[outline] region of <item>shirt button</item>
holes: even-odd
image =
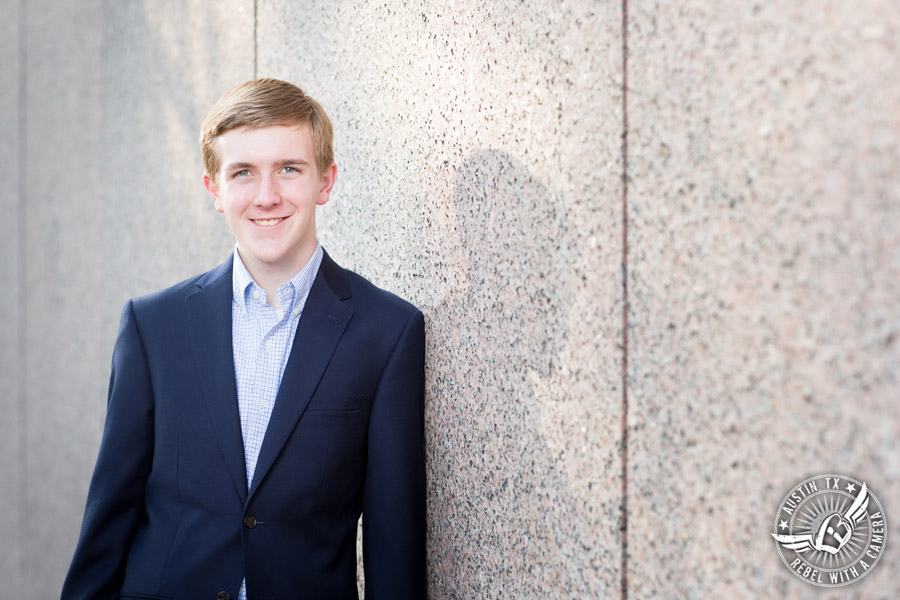
[[[259,291],[254,291],[253,296],[256,299],[260,299],[261,295]]]
[[[259,402],[259,406],[262,410],[263,409],[267,408],[268,404],[265,400]]]
[[[293,315],[296,316],[300,313],[300,309],[298,308],[294,308],[292,312]]]
[[[270,339],[266,341],[265,345],[266,349],[271,349],[273,345],[273,341]]]
[[[257,525],[257,520],[255,516],[251,515],[247,515],[243,520],[243,524],[249,529],[254,529]]]

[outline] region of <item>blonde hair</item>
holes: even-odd
[[[231,130],[238,128],[259,128],[277,125],[309,125],[314,148],[316,166],[321,176],[334,162],[333,147],[333,130],[331,122],[321,105],[295,85],[281,80],[270,78],[258,78],[240,84],[227,91],[213,106],[202,124],[200,140],[205,173],[216,183],[220,167],[219,158],[215,144],[216,138]]]

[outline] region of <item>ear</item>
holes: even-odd
[[[323,173],[321,180],[321,186],[319,194],[316,201],[316,205],[323,205],[327,203],[336,180],[338,171],[336,163],[332,163],[330,167]]]
[[[214,201],[214,206],[218,212],[224,212],[224,208],[221,202],[219,191],[215,182],[205,172],[202,180],[204,186]]]

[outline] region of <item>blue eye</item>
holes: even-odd
[[[296,173],[299,171],[293,167],[289,166],[285,166],[283,170],[287,173]]]
[[[250,171],[246,169],[241,169],[243,170],[238,171],[233,174],[233,177],[242,177],[248,175],[249,175]]]

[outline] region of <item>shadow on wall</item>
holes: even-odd
[[[571,440],[558,417],[560,406],[565,410],[584,403],[568,404],[567,394],[579,393],[575,387],[557,385],[567,368],[559,363],[568,351],[568,313],[571,306],[570,251],[564,208],[518,159],[500,150],[481,150],[466,158],[457,172],[454,188],[458,245],[449,249],[438,268],[463,269],[465,274],[443,304],[432,309],[436,318],[430,334],[427,413],[429,509],[429,569],[431,593],[439,597],[549,597],[564,591],[574,597],[601,597],[601,580],[594,569],[585,569],[585,552],[600,560],[599,528],[589,500],[571,479],[573,460],[580,461],[581,440]]]
[[[467,288],[457,292],[464,321],[471,326],[460,329],[477,335],[479,354],[472,358],[516,359],[497,363],[497,368],[534,372],[546,377],[565,337],[565,303],[560,296],[564,293],[566,264],[561,211],[549,192],[518,159],[503,151],[481,150],[468,157],[456,173],[454,196],[462,248],[457,265],[463,265],[467,273]]]

